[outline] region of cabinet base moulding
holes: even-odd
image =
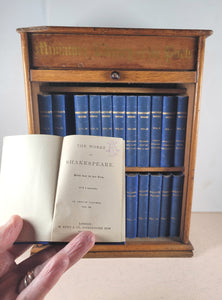
[[[179,242],[175,241],[169,242],[151,242],[148,244],[144,242],[135,243],[130,241],[123,245],[95,245],[90,252],[88,252],[85,258],[103,258],[138,257],[193,257],[193,247],[191,243],[186,244]]]

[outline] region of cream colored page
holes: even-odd
[[[96,242],[122,242],[125,238],[125,232],[124,230],[125,218],[123,187],[123,178],[125,175],[123,164],[124,141],[122,139],[114,138],[86,136],[81,136],[77,135],[64,138],[60,167],[55,206],[55,211],[53,224],[52,241],[68,241],[74,234],[86,230],[96,233]]]
[[[0,181],[0,223],[2,224],[7,221],[10,216],[14,214],[18,214],[25,219],[25,224],[24,229],[19,237],[19,241],[49,241],[50,237],[54,203],[60,155],[61,155],[62,137],[43,135],[25,135],[23,136],[12,136],[4,138],[3,146],[1,170]]]

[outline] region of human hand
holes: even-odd
[[[31,245],[13,245],[22,229],[23,221],[21,217],[17,216],[12,216],[11,218],[4,226],[0,227],[0,296],[1,300],[22,300],[26,299],[33,300],[42,300],[56,283],[65,271],[78,261],[82,257],[92,248],[95,242],[95,237],[93,233],[89,232],[82,232],[72,240],[63,248],[60,246],[51,246],[40,252],[28,258],[24,261],[18,264],[15,263],[15,259],[21,255]],[[30,273],[31,282],[26,288],[25,285],[24,278],[29,271]]]

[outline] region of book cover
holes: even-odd
[[[75,116],[75,120],[76,134],[79,135],[88,135],[90,134],[89,125],[89,112],[88,95],[74,95],[74,104]]]
[[[126,176],[126,237],[129,238],[136,238],[137,234],[137,216],[138,196],[138,174],[136,173],[127,173]]]
[[[53,94],[52,97],[52,105],[53,125],[53,131],[55,135],[58,135],[63,137],[67,135],[70,135],[75,133],[74,114],[74,105],[71,97],[67,95],[63,94]]]
[[[40,95],[39,93],[38,98],[38,105],[39,115],[40,133],[43,134],[47,134],[52,135],[53,133],[53,125],[52,106],[52,99],[51,95]]]
[[[171,209],[170,228],[170,236],[179,236],[180,234],[181,211],[182,205],[183,190],[184,176],[183,174],[179,174],[177,175],[173,175],[172,192]]]
[[[110,95],[101,95],[101,122],[102,132],[102,136],[106,136],[111,137],[113,136],[112,119],[112,96]]]
[[[52,135],[30,135],[5,137],[3,143],[0,183],[0,224],[4,223],[12,214],[18,214],[25,220],[23,230],[17,241],[22,242],[45,242],[50,241],[55,242],[68,241],[80,231],[89,230],[96,234],[96,242],[123,242],[125,238],[125,164],[124,157],[125,153],[124,140],[117,138],[80,135],[71,135],[64,137]]]
[[[179,167],[184,165],[185,142],[186,134],[187,115],[188,103],[188,96],[178,96],[177,99],[177,107],[176,126],[175,145],[174,162],[174,166]]]
[[[151,141],[150,162],[150,166],[153,167],[160,167],[161,151],[162,128],[162,121],[163,101],[163,97],[159,95],[153,95],[152,97],[151,126]]]
[[[150,177],[150,185],[149,204],[149,213],[148,218],[149,216],[148,223],[148,237],[155,238],[159,236],[160,211],[161,195],[162,179],[162,175],[160,174],[151,174]]]
[[[143,173],[139,174],[139,182],[138,201],[138,231],[137,236],[143,238],[143,237],[147,237],[148,221],[148,212],[149,184],[149,175],[148,173],[142,174]]]
[[[90,135],[99,136],[101,136],[101,121],[100,102],[100,95],[89,95],[89,104],[90,112],[89,110],[90,124]]]
[[[140,167],[149,167],[150,163],[150,123],[151,101],[151,96],[138,96],[138,125],[137,146],[137,166]]]
[[[134,167],[136,166],[136,162],[137,142],[137,96],[127,96],[126,99],[126,166],[130,167]]]
[[[171,205],[172,189],[172,181],[173,175],[171,174],[166,174],[168,175],[163,175],[162,180],[162,184],[161,201],[160,220],[160,225],[159,236],[161,237],[165,237],[169,236],[170,220]]]
[[[125,105],[126,99],[125,95],[113,95],[113,133],[114,137],[119,137],[124,139],[125,141]]]
[[[170,167],[174,165],[174,153],[175,141],[176,121],[176,117],[177,101],[176,96],[164,96],[163,99],[163,107],[162,128],[162,132],[161,153],[161,167]]]

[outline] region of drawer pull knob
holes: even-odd
[[[114,80],[119,80],[120,79],[120,75],[119,72],[115,71],[114,70],[111,74],[111,78]]]

